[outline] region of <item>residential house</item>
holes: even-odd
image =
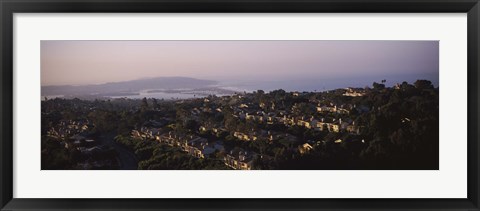
[[[192,137],[194,138],[190,140],[185,143],[183,147],[184,151],[193,156],[199,158],[206,158],[208,157],[215,152],[215,148],[211,146],[209,146],[207,139],[199,137]]]
[[[309,152],[309,151],[313,149],[313,146],[308,143],[304,143],[304,144],[298,147],[298,150],[300,154],[305,154]]]
[[[236,132],[238,131],[234,132],[233,136],[239,139],[239,140],[250,141],[250,138],[248,137],[249,136],[241,132]]]
[[[356,97],[364,96],[365,94],[365,92],[363,91],[355,90],[351,88],[346,88],[346,92],[343,95],[343,96]]]
[[[252,168],[253,160],[255,156],[255,154],[247,151],[239,150],[233,150],[228,153],[228,154],[224,156],[224,164],[234,169],[241,170],[251,170]]]
[[[358,134],[356,135],[360,134],[360,132],[361,126],[355,125],[355,123],[353,120],[352,124],[347,126],[346,131],[353,134]]]

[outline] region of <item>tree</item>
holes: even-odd
[[[157,100],[158,99],[153,98],[152,107],[154,110],[158,108],[159,106]]]
[[[189,130],[192,131],[197,131],[199,126],[197,122],[194,120],[187,120],[185,123],[184,128]]]
[[[149,106],[148,107],[148,102],[146,97],[145,96],[142,100],[140,109],[143,111],[147,111]]]
[[[426,89],[432,89],[434,88],[431,82],[432,81],[424,80],[417,80],[414,84],[414,85],[416,88],[421,90]]]
[[[373,89],[377,90],[381,90],[385,88],[385,85],[383,84],[381,84],[374,82],[372,86],[373,86]]]

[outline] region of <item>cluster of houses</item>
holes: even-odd
[[[94,139],[90,138],[87,132],[88,129],[94,127],[86,120],[81,120],[79,121],[64,121],[60,123],[56,130],[53,128],[49,131],[48,135],[53,137],[60,138],[61,142],[66,149],[72,148],[76,149],[82,153],[86,155],[90,155],[94,153],[100,153],[103,151],[107,150],[107,148]],[[102,163],[98,161],[94,162]]]
[[[338,105],[331,103],[326,103],[319,100],[311,101],[311,103],[315,103],[318,114],[316,118],[296,115],[289,110],[275,110],[275,103],[265,103],[263,102],[256,104],[252,102],[240,102],[245,96],[239,95],[231,97],[233,98],[231,99],[240,100],[235,106],[230,106],[233,110],[233,116],[241,120],[252,121],[269,124],[283,124],[289,127],[296,125],[319,131],[340,132],[346,132],[355,134],[359,134],[362,128],[362,126],[355,124],[356,123],[347,117],[354,109],[360,112],[366,112],[370,110],[363,106],[358,107],[354,104],[346,104]],[[203,107],[193,108],[191,111],[193,120],[203,112],[221,113],[223,109],[219,108],[204,106]],[[345,94],[353,96],[362,96],[365,94],[364,90],[360,89],[347,88]],[[256,140],[255,137],[250,134],[243,134],[238,132],[233,135],[241,140]],[[341,118],[335,119],[326,117],[333,116],[344,115],[343,122]],[[293,105],[291,109],[293,110],[296,105]]]
[[[199,158],[208,158],[212,156],[216,151],[224,151],[223,143],[219,142],[210,143],[207,139],[193,135],[186,135],[180,136],[175,133],[171,132],[166,133],[162,133],[161,129],[155,128],[151,128],[143,127],[139,130],[132,130],[131,135],[132,138],[147,139],[154,140],[168,145],[174,147],[179,147],[185,152],[192,156]]]
[[[257,112],[256,114],[252,114],[241,112],[238,113],[234,116],[242,119],[261,122],[265,122],[268,124],[274,124],[278,123],[283,124],[289,127],[296,125],[304,127],[309,129],[313,129],[319,131],[326,131],[338,133],[339,132],[346,132],[354,134],[360,134],[360,132],[363,127],[358,125],[353,121],[349,119],[345,120],[332,118],[326,118],[316,119],[312,116],[313,117],[304,117],[306,116],[298,117],[291,114],[280,116],[273,116],[276,114],[266,114],[263,112]],[[335,107],[319,107],[322,112],[327,111],[331,112],[348,113],[348,110],[344,109],[337,109],[335,105]],[[241,140],[256,140],[255,136],[250,135],[237,132],[233,135]]]
[[[72,136],[83,132],[88,130],[88,129],[93,127],[93,123],[92,125],[88,120],[70,120],[66,121],[61,121],[57,126],[53,127],[52,127],[47,131],[47,135],[52,137],[64,139],[64,138]]]
[[[318,112],[323,113],[329,113],[346,114],[350,114],[350,110],[347,109],[342,106],[343,107],[337,107],[337,105],[324,105],[318,104],[317,108],[316,106]]]
[[[105,146],[100,144],[96,139],[89,138],[89,130],[95,126],[87,120],[69,120],[59,122],[55,127],[51,127],[47,132],[48,136],[58,139],[60,144],[64,146],[67,149],[74,149],[78,150],[82,154],[88,158],[80,161],[76,164],[76,168],[83,169],[98,169],[106,167],[110,167],[118,164],[118,162],[113,155],[109,157],[95,156],[96,155],[104,155],[104,151],[105,152],[111,149]]]
[[[364,96],[366,94],[364,90],[362,89],[346,88],[344,93],[343,96],[356,97]]]
[[[205,138],[194,135],[179,135],[171,131],[167,133],[162,133],[161,129],[155,128],[142,127],[138,130],[132,130],[131,137],[139,139],[159,141],[158,142],[166,144],[172,147],[178,147],[191,156],[198,158],[213,158],[222,160],[224,164],[233,169],[246,170],[252,169],[253,161],[258,155],[254,152],[241,149],[237,147],[227,153],[221,141],[210,142]],[[258,137],[266,138],[271,141],[281,139],[293,142],[298,141],[296,137],[287,133],[267,131],[262,130],[258,135]],[[311,141],[298,145],[297,149],[300,154],[306,154],[314,148],[315,143]],[[241,140],[253,140],[249,135],[239,132],[233,132],[234,136]],[[208,131],[218,131],[223,130],[218,128],[209,128],[202,125],[201,130]],[[334,142],[337,144],[342,143],[342,140],[339,139]],[[217,154],[216,152],[222,152]]]
[[[248,134],[241,132],[235,131],[233,134],[233,136],[240,140],[245,141],[256,141],[258,138],[258,136],[256,132],[252,132]]]
[[[338,133],[342,132],[359,135],[364,127],[349,118],[350,113],[355,109],[359,112],[368,112],[369,108],[357,107],[352,104],[339,105],[332,103],[328,103],[317,100],[310,101],[312,108],[316,109],[316,113],[308,116],[299,116],[295,109],[296,104],[291,108],[287,108],[283,105],[277,106],[287,110],[277,109],[274,102],[266,103],[265,102],[255,103],[247,96],[241,95],[235,95],[226,97],[209,97],[202,100],[203,106],[198,106],[191,108],[189,118],[202,124],[199,128],[199,134],[204,134],[209,133],[218,137],[222,137],[221,133],[225,133],[234,137],[238,140],[245,141],[250,141],[267,140],[273,142],[280,139],[284,143],[290,141],[293,143],[298,141],[297,137],[287,133],[273,130],[269,131],[262,129],[247,131],[229,131],[222,125],[210,122],[202,122],[200,116],[204,113],[209,113],[213,116],[217,113],[223,113],[224,108],[230,110],[235,118],[245,121],[254,121],[270,125],[277,124],[282,124],[288,127],[297,126],[318,131],[326,131],[334,133]],[[252,160],[256,157],[255,152],[249,152],[241,150],[233,150],[226,153],[222,142],[211,142],[204,138],[194,135],[181,135],[171,132],[163,133],[160,127],[150,126],[131,131],[131,136],[135,138],[154,140],[171,146],[180,148],[185,152],[192,156],[199,158],[209,158],[214,157],[218,159],[223,159],[224,164],[235,169],[251,169]],[[366,93],[360,89],[347,88],[343,95],[353,97],[363,96]],[[307,153],[314,148],[314,143],[304,143],[299,145],[297,150],[301,154]],[[223,103],[228,103],[229,108],[222,107],[220,104],[227,105]],[[334,143],[342,143],[342,140],[338,140]],[[292,93],[299,96],[303,93]],[[217,157],[221,154],[224,157]],[[217,101],[222,103],[212,103]]]
[[[173,132],[161,133],[161,129],[143,127],[138,130],[132,130],[131,137],[139,139],[148,139],[157,141],[173,147],[178,147],[191,156],[198,158],[215,158],[214,154],[217,152],[223,152],[224,155],[220,158],[226,165],[234,169],[249,170],[252,168],[252,161],[255,155],[255,153],[242,150],[232,150],[228,153],[226,153],[222,142],[218,141],[214,142],[210,142],[206,139],[195,135],[188,135],[180,136]]]
[[[369,109],[362,107],[357,109],[356,105],[342,105],[338,106],[332,103],[326,104],[322,104],[318,103],[316,107],[318,114],[316,118],[313,117],[301,116],[296,115],[292,112],[281,110],[273,112],[266,112],[262,109],[258,109],[256,108],[275,107],[274,103],[267,106],[264,102],[257,105],[250,103],[240,103],[233,107],[233,116],[241,120],[250,121],[255,121],[261,123],[265,123],[270,125],[275,124],[282,124],[288,127],[295,126],[295,125],[319,131],[326,131],[338,133],[339,132],[346,132],[359,135],[363,127],[355,123],[356,122],[347,117],[354,108],[363,112]],[[255,134],[247,134],[239,132],[235,132],[233,135],[240,140],[253,141],[257,139]],[[342,122],[342,118],[336,119],[327,117],[332,116],[345,115]],[[199,112],[205,108],[200,109],[195,109]],[[214,109],[210,109],[211,113]],[[220,108],[216,109],[221,111]]]

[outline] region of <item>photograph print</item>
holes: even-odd
[[[273,41],[213,40],[157,41],[43,40],[41,44],[41,170],[439,170],[439,41],[381,40],[285,40]]]

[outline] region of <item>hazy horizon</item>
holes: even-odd
[[[296,85],[301,89],[308,89],[316,83],[326,83],[322,86],[331,87],[330,83],[337,83],[339,87],[348,86],[364,86],[385,79],[390,83],[423,79],[431,80],[438,87],[439,57],[439,41],[41,41],[41,86],[64,85],[88,85],[127,81],[146,78],[167,77],[186,77],[218,81],[224,83],[298,82],[300,84],[286,84],[286,86]]]

